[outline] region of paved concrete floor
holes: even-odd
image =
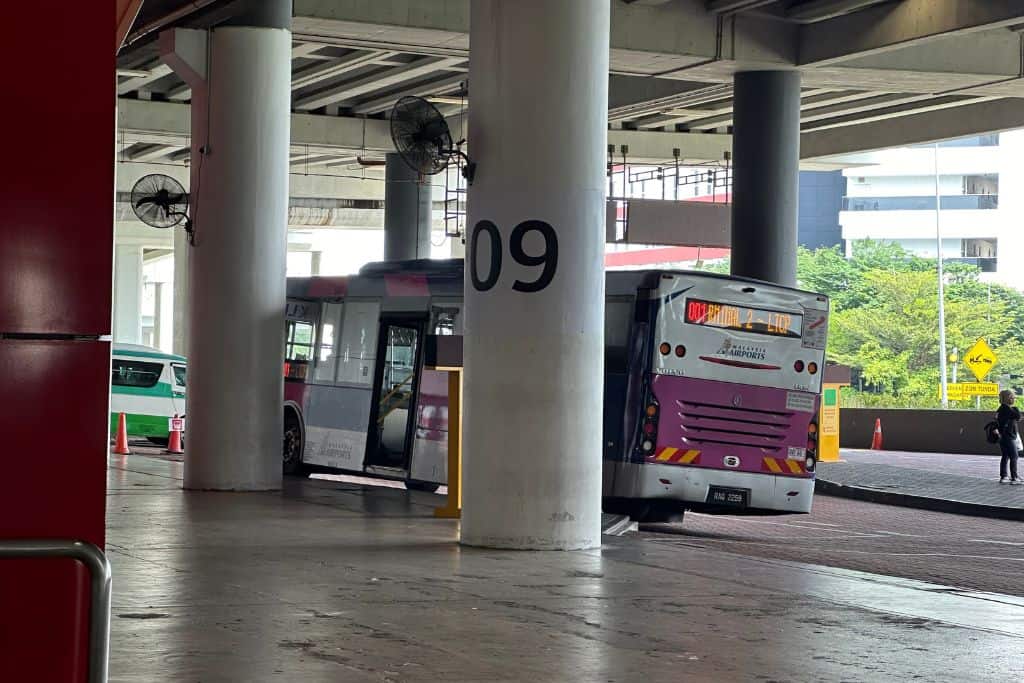
[[[992,507],[1004,512],[1008,518],[1019,522],[1024,508],[1024,486],[1014,486],[998,483],[1000,457],[983,455],[959,455],[935,453],[915,453],[843,449],[840,462],[821,463],[817,473],[818,479],[840,485],[868,491],[906,495],[932,500],[953,502],[947,506],[950,511],[966,514],[985,514],[983,507]],[[825,493],[843,494],[843,489],[824,489]]]
[[[967,591],[985,591],[1024,597],[1024,523],[877,504],[817,494],[810,515],[775,517],[714,516],[688,512],[682,524],[644,526],[642,532],[653,542],[684,542],[688,547],[712,549],[756,557],[798,561],[937,583]]]
[[[440,681],[621,682],[644,681],[997,681],[1020,680],[1024,671],[1024,600],[991,594],[966,594],[912,581],[626,537],[609,539],[601,551],[532,553],[463,549],[455,544],[456,524],[428,516],[440,497],[391,489],[371,489],[328,481],[291,480],[281,494],[181,493],[179,463],[135,456],[112,458],[109,473],[109,551],[116,575],[111,680],[215,683],[222,681]]]

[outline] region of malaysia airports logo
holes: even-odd
[[[717,355],[754,360],[765,360],[766,356],[766,348],[752,345],[735,344],[729,339],[725,339],[716,354]]]

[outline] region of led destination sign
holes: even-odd
[[[802,315],[779,312],[696,299],[686,299],[685,323],[781,337],[801,338]]]

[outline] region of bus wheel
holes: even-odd
[[[303,444],[301,424],[297,415],[294,411],[286,408],[284,418],[284,427],[282,457],[283,461],[283,473],[287,475],[294,475],[303,474],[305,469],[302,463],[302,454]]]
[[[157,446],[165,448],[168,446],[169,441],[167,438],[151,437],[147,437],[147,440],[151,443]]]
[[[405,484],[408,490],[428,492],[429,493],[435,493],[440,487],[441,484],[417,481],[406,481]]]

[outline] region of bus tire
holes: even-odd
[[[308,470],[302,461],[302,455],[304,444],[304,435],[301,420],[294,408],[286,407],[284,411],[284,426],[282,450],[282,458],[283,474],[288,475],[307,475]]]
[[[435,493],[440,488],[440,484],[436,483],[417,481],[406,481],[405,485],[408,490]]]
[[[152,437],[146,437],[149,442],[155,445],[163,448],[167,447],[169,442],[168,438]]]

